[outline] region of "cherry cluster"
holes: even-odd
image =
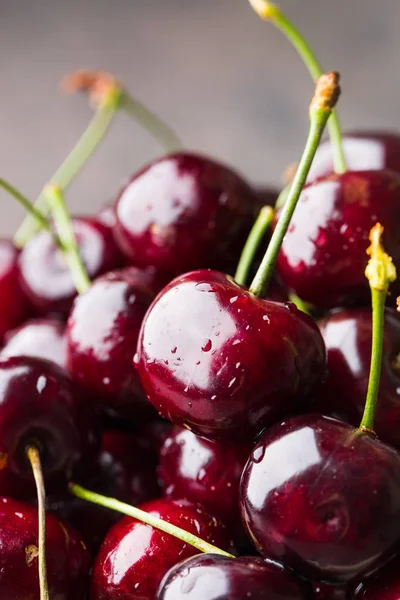
[[[81,139],[34,204],[3,179],[0,186],[25,206],[29,214],[13,239],[0,242],[0,600],[399,600],[400,591],[400,317],[396,310],[396,269],[400,272],[400,135],[378,132],[356,132],[342,136],[335,108],[339,93],[337,73],[324,74],[299,32],[277,6],[263,0],[249,0],[260,17],[277,25],[297,47],[318,85],[310,107],[310,130],[303,155],[283,192],[255,187],[232,169],[212,159],[184,150],[175,134],[106,73],[80,72],[66,80],[70,89],[86,91],[95,106],[95,116]],[[69,217],[63,193],[100,142],[118,109],[132,114],[165,145],[167,153],[135,173],[97,215]],[[320,143],[327,124],[331,139]]]

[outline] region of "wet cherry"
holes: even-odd
[[[245,600],[249,599],[254,600],[309,600],[313,597],[309,585],[299,578],[295,574],[272,562],[253,557],[242,557],[234,559],[220,555],[202,554],[188,559],[172,568],[163,579],[156,596],[154,600]]]
[[[264,556],[278,560],[309,578],[340,584],[365,576],[389,559],[400,539],[400,456],[396,451],[371,436],[337,420],[317,415],[304,415],[287,420],[263,432],[243,472],[241,484],[242,517],[253,542]]]
[[[28,305],[20,286],[17,262],[18,258],[18,251],[9,240],[0,240],[0,304],[1,308],[0,313],[0,343],[7,331],[16,327],[28,316]]]
[[[0,587],[2,600],[39,600],[38,556],[38,519],[36,507],[1,496],[0,501]],[[85,600],[87,592],[91,562],[90,557],[79,535],[68,525],[49,512],[46,516],[46,553],[48,572],[48,585],[50,598],[60,600]]]
[[[138,343],[138,354],[135,361],[142,383],[148,398],[162,415],[179,425],[184,424],[196,433],[214,439],[252,439],[263,427],[272,423],[291,410],[300,407],[321,379],[325,368],[325,348],[319,331],[314,322],[292,304],[283,304],[261,299],[242,288],[226,275],[213,271],[201,270],[178,277],[161,292],[150,308],[143,323]]]

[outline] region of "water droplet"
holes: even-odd
[[[211,340],[207,338],[208,339],[204,339],[202,342],[201,348],[203,352],[209,352],[212,348],[212,342]]]
[[[46,387],[47,380],[45,376],[42,375],[38,378],[36,388],[39,395]]]
[[[237,378],[235,377],[233,378],[232,378],[228,385],[228,388],[231,388],[234,384],[235,383]]]
[[[211,396],[210,400],[213,401],[218,397],[216,395],[212,395],[214,396]]]
[[[203,292],[211,292],[213,291],[211,285],[207,283],[199,283],[195,285],[195,289],[198,291]]]
[[[171,349],[171,353],[174,354],[177,352],[177,346],[175,346]]]
[[[139,358],[137,353],[135,353],[133,360],[133,361],[136,366],[139,362]]]
[[[237,301],[238,300],[238,296],[235,296],[231,298],[230,301],[231,304]]]
[[[237,370],[240,366],[241,364],[242,363],[238,362],[236,364],[236,368]]]
[[[269,325],[270,323],[270,319],[267,315],[263,315],[263,320],[268,322]]]
[[[238,339],[236,340],[231,344],[234,346],[239,344],[242,342]]]
[[[265,446],[260,446],[253,451],[252,456],[252,460],[256,463],[260,463],[264,456],[265,452]]]
[[[103,380],[103,384],[105,385],[109,385],[110,383],[110,378],[108,377],[104,377]]]

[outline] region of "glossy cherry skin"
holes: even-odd
[[[138,354],[135,360],[143,386],[148,398],[162,415],[179,425],[184,424],[195,433],[214,439],[251,440],[260,430],[301,405],[321,379],[325,368],[325,349],[319,330],[312,320],[290,303],[283,304],[258,298],[237,284],[227,275],[214,271],[200,270],[176,278],[158,296],[149,310],[143,323],[138,343]]]
[[[325,414],[337,417],[354,425],[360,424],[367,394],[370,364],[372,329],[372,315],[370,309],[349,309],[336,312],[322,320],[319,324],[327,348],[328,362],[328,377],[318,391],[314,409]],[[382,441],[400,450],[400,370],[396,359],[400,352],[400,315],[395,310],[387,308],[385,312],[384,340],[381,376],[374,429]]]
[[[42,231],[33,238],[22,250],[19,257],[19,265],[21,286],[36,312],[40,314],[55,313],[67,314],[76,295],[76,291],[69,268],[61,251],[57,250],[51,237],[47,232]],[[86,269],[91,279],[120,266],[121,262],[120,253],[113,239],[111,229],[100,221],[93,218],[75,217],[72,221],[78,244]]]
[[[226,269],[238,260],[240,251],[253,223],[259,204],[256,192],[238,175],[226,167],[210,159],[195,154],[179,153],[164,157],[152,163],[133,176],[121,191],[115,205],[117,221],[114,231],[116,240],[121,249],[134,264],[145,266],[154,266],[164,271],[176,274],[198,268],[208,267]]]
[[[400,135],[396,133],[392,133],[383,131],[364,131],[348,133],[343,136],[343,148],[346,160],[347,168],[352,171],[365,170],[379,170],[388,169],[400,173]],[[325,140],[318,148],[317,152],[309,173],[308,180],[312,181],[321,176],[332,174],[334,171],[332,148],[329,140]]]
[[[175,427],[166,438],[161,448],[160,457],[159,475],[163,483],[164,494],[168,497],[185,498],[193,502],[199,502],[208,510],[222,519],[227,523],[235,525],[240,523],[239,508],[239,485],[241,474],[249,456],[252,446],[248,444],[243,444],[211,441],[197,436],[185,428]]]
[[[276,563],[253,557],[242,557],[234,559],[215,554],[202,554],[190,558],[172,568],[163,579],[154,600],[249,600],[309,600],[313,598],[310,586],[292,573]]]
[[[98,449],[97,431],[91,407],[82,392],[63,370],[55,364],[45,360],[31,357],[12,357],[0,361],[0,493],[20,497],[20,488],[24,490],[22,498],[28,497],[35,489],[31,469],[25,454],[26,447],[31,443],[36,444],[40,451],[46,487],[49,493],[66,486],[66,482],[73,472],[78,473],[93,461]]]
[[[339,584],[343,584],[372,572],[390,557],[400,539],[400,456],[395,450],[372,437],[340,421],[319,415],[302,415],[283,422],[265,431],[261,436],[243,472],[241,483],[242,518],[253,542],[264,556],[275,559],[308,578]]]
[[[352,585],[344,586],[333,585],[325,583],[318,582],[314,582],[312,585],[313,593],[317,600],[350,600],[352,591]]]
[[[18,251],[13,245],[11,241],[5,240],[0,240],[0,343],[7,331],[16,327],[28,316],[28,303],[21,289],[19,280],[18,263]]]
[[[157,589],[163,577],[169,569],[184,559],[199,553],[194,547],[184,543],[178,539],[148,526],[129,517],[124,517],[110,530],[96,559],[92,577],[91,600],[114,600],[119,597],[128,600],[153,600]],[[224,525],[205,511],[198,505],[183,501],[160,499],[145,504],[141,507],[148,512],[178,526],[223,549],[228,550],[230,545]]]
[[[351,596],[352,600],[399,600],[400,596],[400,556],[397,556],[371,576],[366,579],[356,588],[355,593]]]
[[[66,368],[66,339],[64,334],[65,328],[65,324],[57,318],[37,318],[26,321],[16,329],[9,331],[5,337],[5,344],[0,353],[0,358],[6,358],[14,356],[31,356],[53,361],[61,367]]]
[[[367,171],[353,172],[349,171],[341,175],[334,175],[319,179],[304,187],[278,257],[278,271],[285,285],[305,301],[320,309],[328,309],[336,307],[370,303],[370,293],[368,283],[364,273],[368,258],[366,251],[369,245],[369,231],[378,221],[384,226],[383,243],[396,267],[400,269],[400,245],[398,235],[400,224],[400,174],[387,171]]]
[[[145,398],[137,372],[132,363],[136,350],[138,336],[144,315],[159,289],[153,273],[132,267],[108,273],[94,282],[90,288],[76,299],[68,321],[67,330],[67,360],[68,370],[79,383],[106,408],[123,417],[135,420],[143,414],[153,413],[153,409]]]
[[[38,522],[37,507],[1,496],[0,501],[0,587],[2,600],[39,600],[38,558]],[[46,513],[46,554],[49,596],[53,600],[85,600],[87,592],[91,562],[90,557],[79,535],[68,525],[62,522],[54,514]]]

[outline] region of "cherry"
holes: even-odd
[[[177,424],[184,424],[196,433],[212,438],[238,439],[254,437],[263,427],[272,423],[291,410],[302,405],[323,375],[325,364],[325,350],[321,336],[315,323],[292,304],[283,304],[261,299],[236,284],[230,277],[215,271],[201,270],[178,277],[161,292],[149,310],[143,323],[138,343],[138,354],[135,360],[142,383],[148,398],[163,415]]]
[[[0,361],[0,489],[3,494],[17,495],[16,490],[24,489],[23,497],[27,497],[34,489],[31,469],[26,457],[26,448],[31,444],[36,445],[40,452],[47,491],[54,491],[63,487],[73,471],[79,472],[93,460],[97,450],[97,436],[91,409],[88,402],[76,385],[57,365],[48,361],[31,357],[13,357]]]
[[[64,323],[58,319],[54,318],[37,318],[26,321],[17,328],[8,332],[5,337],[5,344],[0,353],[0,358],[7,358],[13,356],[31,356],[51,360],[65,369],[66,363],[66,341],[64,333],[65,327]]]
[[[169,569],[182,560],[196,554],[198,550],[176,538],[157,530],[129,517],[124,517],[110,530],[96,559],[92,577],[91,600],[114,600],[117,596],[128,600],[153,600],[160,581]],[[229,542],[224,525],[198,505],[184,501],[160,499],[145,504],[142,508],[148,512],[199,536],[206,540],[225,548],[229,547]]]
[[[379,170],[388,169],[400,173],[400,134],[383,131],[358,131],[348,133],[343,136],[343,148],[348,168],[353,171],[364,170]],[[319,146],[309,174],[308,180],[312,181],[322,176],[333,174],[334,169],[333,167],[332,148],[330,141],[325,141]]]
[[[238,493],[240,477],[251,450],[251,446],[234,443],[213,442],[197,436],[183,428],[175,427],[166,438],[161,448],[159,473],[163,483],[164,493],[167,497],[186,498],[193,502],[200,502],[207,510],[221,518],[227,523],[235,525],[240,522]]]
[[[135,420],[142,415],[152,414],[152,408],[145,398],[136,370],[132,367],[132,360],[135,353],[139,331],[144,316],[159,287],[156,275],[152,272],[132,267],[108,273],[94,282],[88,290],[77,298],[68,321],[67,332],[67,358],[68,370],[76,380],[108,409],[123,417]]]
[[[312,598],[311,590],[308,585],[294,574],[275,563],[257,558],[242,557],[234,559],[219,555],[203,554],[189,558],[172,568],[163,579],[154,600],[248,600],[303,600]]]
[[[240,250],[250,229],[259,205],[257,194],[242,178],[226,167],[210,159],[200,156],[181,152],[163,157],[147,166],[134,176],[122,190],[116,201],[116,215],[115,238],[121,249],[134,264],[145,266],[150,265],[167,272],[178,273],[204,267],[228,269],[237,262]]]
[[[255,191],[257,191],[259,208],[260,209],[264,206],[269,206],[274,207],[276,203],[279,193],[275,188],[263,186],[264,187],[260,187]]]
[[[371,576],[363,581],[356,589],[352,597],[353,600],[398,600],[400,596],[400,579],[399,574],[400,560],[400,556],[397,556]]]
[[[395,264],[400,270],[400,245],[398,241],[398,232],[400,225],[400,214],[398,207],[400,200],[400,176],[394,172],[384,171],[349,171],[341,175],[334,175],[319,179],[305,187],[301,195],[278,258],[278,271],[285,285],[303,300],[321,309],[365,303],[369,301],[368,283],[364,276],[367,259],[365,252],[368,245],[368,237],[371,227],[378,221],[385,227],[384,244]]]
[[[21,289],[19,282],[18,268],[17,264],[18,256],[18,251],[9,240],[0,240],[0,304],[1,308],[0,315],[0,343],[7,331],[19,325],[26,317],[28,313],[28,309],[27,302]]]
[[[22,287],[33,307],[39,314],[54,313],[67,314],[76,295],[76,291],[71,274],[63,253],[55,247],[54,241],[46,231],[41,231],[22,250],[19,257],[20,278]],[[72,219],[73,227],[86,269],[91,279],[120,265],[121,258],[112,236],[111,229],[96,219],[83,217],[76,217]]]
[[[314,594],[317,600],[349,600],[352,586],[342,586],[332,585],[325,583],[318,582],[314,582],[312,586]]]
[[[38,557],[38,519],[36,507],[1,496],[0,501],[0,587],[2,600],[37,600],[39,596]],[[84,600],[86,596],[90,566],[90,557],[79,535],[69,526],[50,513],[46,514],[46,531],[49,597],[59,600]]]
[[[260,438],[243,472],[241,487],[242,517],[253,542],[263,555],[280,561],[307,577],[339,584],[343,584],[372,572],[388,559],[400,537],[400,457],[396,451],[365,433],[337,420],[318,415],[301,415],[283,422],[265,431]]]
[[[336,312],[322,320],[319,325],[326,344],[328,356],[328,377],[319,390],[314,408],[328,415],[336,416],[354,425],[358,424],[362,416],[368,384],[372,333],[371,310],[366,309],[349,309]],[[395,310],[387,308],[385,314],[383,357],[380,387],[374,429],[382,441],[400,449],[400,375],[397,357],[400,351],[400,317]]]

